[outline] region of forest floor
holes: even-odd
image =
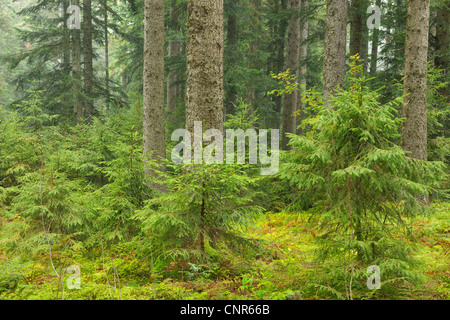
[[[156,261],[153,269],[150,259],[139,255],[139,243],[132,241],[121,246],[115,246],[112,260],[110,251],[99,248],[86,252],[81,244],[74,243],[68,253],[53,249],[53,261],[59,274],[58,264],[64,257],[66,266],[74,262],[80,266],[81,284],[79,289],[69,289],[65,285],[64,300],[139,299],[193,299],[197,300],[281,299],[346,299],[346,284],[349,279],[334,278],[332,284],[327,280],[333,272],[327,264],[315,264],[315,231],[308,223],[309,213],[294,214],[285,212],[275,213],[267,212],[251,234],[263,241],[266,250],[255,259],[248,259],[231,254],[221,254],[219,259],[204,265],[176,263],[163,266]],[[354,278],[352,288],[352,298],[357,299],[398,299],[427,300],[450,299],[450,203],[433,203],[434,213],[415,217],[411,222],[413,233],[416,239],[415,257],[420,261],[417,271],[424,275],[424,282],[414,285],[400,279],[381,279],[381,290],[369,290],[364,280]],[[48,253],[44,250],[34,258],[7,252],[3,245],[2,230],[14,221],[2,221],[0,214],[0,299],[62,299],[62,292],[58,278],[50,265]],[[66,284],[70,275],[66,274],[63,280]]]

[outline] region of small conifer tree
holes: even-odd
[[[337,265],[349,267],[336,269],[342,277],[335,275],[335,279],[352,278],[356,273],[355,268],[361,270],[371,265],[379,265],[385,277],[401,277],[412,279],[414,275],[408,270],[412,262],[412,246],[403,240],[411,237],[406,217],[416,214],[421,207],[416,195],[427,194],[439,185],[445,166],[442,162],[427,162],[410,158],[402,148],[394,143],[399,136],[398,129],[402,119],[397,116],[396,107],[402,103],[401,97],[383,105],[378,102],[380,94],[376,91],[370,91],[365,85],[366,80],[355,56],[351,62],[345,86],[331,99],[331,108],[326,107],[318,94],[312,89],[306,92],[303,99],[313,110],[315,114],[304,121],[302,125],[310,130],[303,135],[290,135],[292,151],[285,153],[280,170],[279,176],[297,190],[295,203],[308,205],[313,204],[312,215],[318,229],[319,257],[322,262],[332,258]],[[360,277],[368,279],[364,270]]]

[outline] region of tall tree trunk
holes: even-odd
[[[366,22],[367,16],[365,12],[362,13],[363,20],[362,27],[362,31],[360,55],[361,57],[363,68],[365,74],[368,70],[368,61],[369,49],[368,42],[369,34],[369,30]],[[362,10],[367,9],[368,5],[367,6],[367,1],[363,1],[364,6],[363,4]]]
[[[145,0],[144,5],[144,63],[143,80],[144,84],[143,89],[143,142],[144,164],[150,159],[155,160],[158,164],[158,169],[165,171],[165,164],[160,160],[166,156],[165,135],[164,93],[164,0]],[[163,184],[150,182],[149,186],[164,193],[167,187]],[[147,176],[158,179],[158,174],[154,172],[153,168],[148,167],[145,169]]]
[[[436,66],[442,69],[446,75],[445,79],[449,82],[449,69],[450,65],[449,61],[450,51],[450,1],[446,1],[446,2],[442,4],[442,7],[438,8],[437,13],[436,33],[437,51],[435,62]],[[442,96],[446,97],[446,101],[449,102],[449,84],[440,89],[439,92]]]
[[[251,0],[250,4],[252,12],[251,17],[251,32],[254,34],[261,35],[262,32],[261,27],[261,15],[260,11],[261,5],[261,0]],[[258,49],[260,45],[260,41],[256,36],[249,42],[249,50],[248,69],[261,69],[261,62],[258,58]],[[255,109],[255,101],[256,97],[255,88],[255,84],[250,79],[247,84],[247,90],[246,99],[247,103],[251,106],[251,112],[253,113]]]
[[[307,68],[308,48],[307,39],[308,41],[309,18],[308,14],[309,0],[302,0],[301,7],[301,12],[302,12],[300,24],[300,41],[299,64],[300,62],[299,71],[299,79],[300,89],[298,93],[298,106],[299,104],[298,115],[296,121],[298,127],[305,118],[305,108],[301,100],[301,97],[304,92],[306,88],[307,82]],[[296,131],[298,135],[302,133],[301,126]]]
[[[346,55],[346,37],[347,15],[347,0],[327,0],[326,17],[326,23],[324,43],[324,56],[323,77],[324,95],[325,103],[329,108],[331,105],[329,99],[330,95],[333,95],[334,91],[338,86],[342,86],[345,77]]]
[[[350,42],[349,46],[350,52],[350,56],[355,56],[353,55],[359,54],[360,58],[359,64],[363,64],[365,70],[367,55],[368,46],[366,37],[368,31],[365,18],[367,6],[366,0],[352,0],[351,2],[350,13],[349,11],[351,25],[350,32]]]
[[[288,25],[288,21],[285,17],[285,13],[287,9],[287,4],[288,0],[281,0],[277,9],[278,14],[283,16],[279,23],[279,27],[277,37],[278,44],[277,57],[276,64],[278,72],[284,71],[285,65],[285,42],[287,29]],[[280,103],[280,111],[281,109],[281,101]]]
[[[409,2],[409,0],[396,0],[395,13],[394,38],[393,36],[394,42],[394,59],[390,67],[391,72],[397,75],[401,73],[402,66],[402,59],[404,59],[404,50],[405,44],[403,35],[405,31],[406,20],[405,11],[405,2]]]
[[[273,34],[270,36],[275,39],[275,48],[272,59],[272,63],[268,65],[270,69],[269,72],[278,73],[284,71],[285,65],[285,40],[288,21],[282,16],[287,8],[287,0],[274,0],[274,14],[280,17],[279,21],[276,21],[273,28]],[[280,129],[280,115],[282,108],[282,96],[276,95],[272,97],[274,104],[274,114],[268,123],[268,126],[275,129]]]
[[[430,0],[408,0],[405,47],[404,87],[403,92],[405,96],[403,111],[403,118],[405,118],[402,127],[402,146],[404,150],[410,152],[409,156],[416,159],[427,160],[427,61],[429,26],[429,14]]]
[[[66,23],[69,18],[67,11],[69,4],[68,0],[64,0],[62,4],[62,31],[63,35],[62,42],[62,71],[65,75],[70,76],[71,70],[71,65],[70,61],[71,53],[71,47],[70,40],[71,34],[68,28]],[[61,101],[64,105],[66,109],[67,121],[69,121],[69,115],[72,108],[73,110],[73,104],[69,103],[73,101]]]
[[[167,102],[168,122],[170,125],[175,126],[176,122],[177,99],[179,95],[180,87],[177,83],[179,80],[175,70],[173,68],[169,74],[167,78]],[[170,41],[168,49],[168,56],[173,57],[179,55],[180,51],[180,44],[175,41]]]
[[[225,50],[227,51],[226,58],[227,56],[227,70],[234,70],[237,60],[237,50],[236,45],[238,42],[238,32],[237,25],[238,21],[237,16],[237,8],[240,0],[230,0],[230,5],[231,9],[228,14],[227,21],[227,38]],[[226,114],[234,114],[235,109],[234,105],[238,103],[238,95],[236,87],[236,80],[231,73],[227,78],[227,89],[225,95],[225,110]]]
[[[374,77],[377,70],[378,53],[379,43],[379,31],[377,28],[373,28],[375,29],[372,29],[371,52],[370,65],[370,73],[371,77]],[[381,4],[381,0],[377,0],[376,4],[379,8]]]
[[[181,82],[179,88],[180,88],[177,93],[178,97],[178,100],[182,102],[180,103],[184,106],[187,104],[185,103],[186,97],[186,83],[185,79],[186,75],[186,71],[181,78],[181,80],[185,80]],[[181,56],[186,57],[187,47],[186,41],[184,41],[180,44]],[[184,31],[182,29],[182,33],[183,39],[185,36]]]
[[[168,122],[171,126],[175,126],[176,122],[176,116],[175,116],[177,105],[177,99],[179,95],[180,85],[177,83],[179,80],[175,70],[172,68],[169,73],[167,79],[167,102]],[[170,26],[172,30],[178,33],[179,31],[178,12],[176,6],[176,0],[171,0],[170,22]],[[168,53],[169,57],[174,57],[180,54],[181,45],[177,39],[172,39],[169,43],[168,49]]]
[[[350,56],[357,54],[361,55],[362,39],[363,18],[362,11],[362,0],[351,0],[351,5],[349,10],[350,22],[350,41],[349,46],[350,52]]]
[[[110,99],[109,82],[109,49],[108,28],[108,9],[107,0],[104,0],[104,11],[105,9],[104,18],[104,26],[105,48],[105,97],[106,107],[108,110],[109,106]]]
[[[286,68],[290,70],[291,74],[295,76],[295,79],[298,79],[299,67],[300,30],[300,16],[301,0],[288,0],[288,8],[291,12],[291,16],[288,27],[286,42]],[[295,90],[290,94],[285,95],[283,103],[282,135],[282,149],[287,151],[289,139],[286,135],[288,133],[296,133],[296,117],[293,113],[297,110],[298,102],[298,91]]]
[[[224,93],[223,84],[223,0],[188,0],[187,39],[187,68],[186,91],[186,129],[194,134],[194,122],[201,121],[203,126],[203,130],[216,129],[223,132],[223,121],[224,115],[223,97]],[[205,242],[207,213],[204,206],[206,194],[202,198],[202,206],[200,214],[200,227],[199,242],[201,253],[205,252]],[[194,137],[195,140],[202,137]],[[203,180],[203,191],[205,184]]]
[[[92,13],[91,0],[83,0],[83,33],[84,55],[83,59],[84,69],[84,92],[86,97],[84,103],[84,116],[87,120],[87,122],[91,122],[91,117],[93,113],[93,54],[92,31]]]
[[[203,121],[203,130],[216,129],[223,131],[223,0],[209,1],[211,0],[189,0],[188,5],[188,13],[187,58],[186,101],[186,128],[192,133],[195,121]]]
[[[72,71],[73,83],[72,87],[73,93],[73,109],[76,123],[80,123],[83,115],[83,101],[80,94],[82,89],[81,84],[81,34],[79,29],[72,29],[72,44],[71,48],[72,58]],[[73,0],[73,5],[79,6],[79,0]]]
[[[62,23],[63,33],[62,49],[63,55],[63,65],[62,63],[63,68],[63,72],[68,75],[70,74],[70,54],[71,56],[70,49],[70,30],[67,28],[66,23],[69,17],[67,10],[69,6],[69,2],[70,1],[67,0],[63,1],[63,25]]]

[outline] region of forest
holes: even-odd
[[[450,300],[450,118],[449,91],[450,0],[0,0],[0,300],[243,300],[248,301],[299,300]],[[266,312],[262,305],[251,311]]]

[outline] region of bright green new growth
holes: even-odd
[[[305,120],[302,125],[310,129],[305,135],[290,135],[293,150],[284,154],[279,176],[288,181],[296,191],[295,205],[306,207],[314,204],[312,211],[319,232],[317,239],[321,248],[319,257],[321,260],[332,259],[341,267],[336,269],[344,279],[353,277],[355,267],[359,266],[361,279],[368,279],[364,269],[371,265],[378,265],[384,272],[383,277],[405,277],[411,279],[413,276],[409,269],[412,248],[407,241],[410,236],[406,217],[414,214],[422,207],[415,196],[429,193],[437,187],[444,172],[445,165],[440,162],[426,162],[410,158],[401,147],[392,142],[399,137],[398,129],[402,120],[397,116],[396,107],[403,102],[401,98],[382,105],[378,102],[379,92],[369,90],[365,85],[366,80],[354,57],[343,89],[337,89],[330,108],[325,107],[315,90],[308,90],[303,98],[317,114]],[[404,227],[404,238],[395,240],[392,233]],[[352,267],[342,268],[343,264]]]

